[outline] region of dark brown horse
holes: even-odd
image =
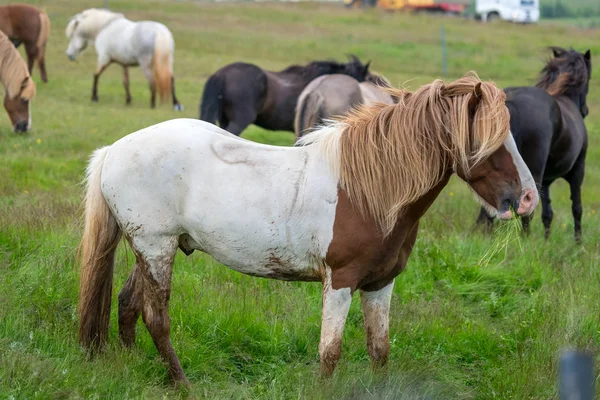
[[[28,72],[25,62],[6,35],[0,31],[0,82],[4,87],[5,92],[4,103],[4,107],[8,114],[15,132],[25,132],[30,128],[31,124],[30,102],[34,96],[36,91],[35,85]]]
[[[350,56],[350,61],[346,63],[327,61],[315,61],[303,66],[295,65],[278,72],[266,71],[255,65],[241,62],[230,64],[220,69],[209,78],[204,88],[200,110],[200,119],[212,123],[218,122],[221,127],[236,135],[240,135],[245,128],[252,123],[269,130],[284,130],[293,132],[296,103],[302,91],[313,79],[326,74],[343,74],[351,76],[360,82],[364,81],[368,72],[369,62],[364,66],[356,56]]]
[[[542,210],[542,219],[545,229],[545,235],[548,239],[553,215],[550,199],[549,187],[557,178],[564,178],[570,185],[575,240],[581,241],[581,219],[582,215],[581,188],[583,182],[588,141],[587,130],[583,120],[589,111],[586,101],[591,73],[591,54],[589,50],[584,54],[576,51],[553,47],[552,51],[554,56],[542,70],[540,80],[535,87],[521,87],[507,88],[507,106],[509,110],[511,130],[518,148],[537,183],[541,188]],[[478,221],[491,226],[492,220],[482,208]],[[524,231],[529,232],[529,217],[524,217],[523,221]]]
[[[22,42],[25,47],[27,58],[29,74],[33,73],[32,72],[34,61],[37,60],[40,70],[41,78],[43,82],[47,82],[47,76],[45,64],[45,51],[46,45],[50,32],[50,22],[46,13],[32,6],[21,4],[13,4],[15,5],[0,6],[0,31],[6,34],[17,48]]]

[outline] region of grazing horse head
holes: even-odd
[[[340,137],[339,156],[341,160],[339,165],[340,185],[361,213],[374,218],[384,235],[390,234],[407,207],[430,192],[453,172],[469,184],[482,204],[493,215],[505,220],[513,216],[512,207],[518,215],[530,215],[539,201],[535,183],[517,150],[509,128],[509,115],[503,91],[491,83],[481,81],[474,75],[468,75],[448,85],[438,79],[413,93],[402,90],[394,91],[399,101],[396,105],[375,104],[369,107],[362,107],[340,121],[343,131]],[[318,138],[309,134],[299,144],[307,144]]]
[[[5,88],[4,106],[9,116],[15,132],[25,132],[29,130],[31,125],[30,102],[34,96],[36,91],[35,84],[29,74],[26,64],[12,44],[6,36],[0,32],[0,80],[3,84]]]
[[[591,77],[591,51],[589,50],[584,54],[572,49],[567,50],[559,47],[551,47],[554,57],[549,60],[541,72],[541,76],[536,86],[545,89],[551,96],[558,96],[562,95],[571,99],[578,107],[581,113],[584,118],[588,115],[589,111],[586,101],[589,88],[589,81]]]
[[[93,42],[98,33],[109,23],[118,18],[124,18],[123,14],[111,12],[110,10],[90,8],[72,17],[65,31],[66,37],[70,39],[66,54],[71,61],[74,61],[78,55],[84,51],[90,42]]]

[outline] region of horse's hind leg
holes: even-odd
[[[394,283],[393,281],[386,286],[376,291],[360,290],[362,307],[364,319],[364,325],[367,338],[367,348],[374,368],[385,366],[388,360],[390,348],[389,335],[389,314],[391,298],[393,290]]]
[[[34,62],[37,58],[38,54],[38,50],[37,46],[35,42],[24,42],[25,44],[25,49],[27,57],[28,70],[30,75],[32,74],[32,73]]]
[[[549,183],[547,184],[542,184],[540,192],[540,196],[542,204],[542,220],[544,225],[545,233],[545,239],[549,239],[551,227],[553,217],[553,213],[550,196],[549,187]]]
[[[175,84],[175,80],[174,76],[171,77],[172,91],[172,96],[173,106],[175,111],[183,111],[183,106],[181,105],[176,97]]]
[[[136,262],[134,267],[118,297],[118,307],[119,335],[121,342],[125,347],[131,347],[135,341],[135,332],[136,324],[142,312],[143,304],[143,279],[140,262]]]
[[[132,238],[132,246],[138,253],[143,279],[143,298],[142,317],[147,328],[159,353],[168,366],[168,374],[173,383],[189,384],[176,355],[170,339],[170,318],[168,310],[172,272],[174,259],[178,246],[178,241],[177,237],[153,236]]]
[[[332,288],[331,273],[329,269],[323,280],[322,303],[322,320],[321,335],[319,347],[320,363],[321,374],[325,376],[331,376],[341,355],[342,340],[343,332],[352,297],[351,288],[345,288],[336,289]]]
[[[583,210],[582,211],[581,192],[581,187],[583,183],[585,163],[585,152],[580,155],[573,168],[565,178],[569,182],[571,194],[572,208],[572,212],[574,220],[574,235],[575,239],[579,244],[581,241],[581,222]]]

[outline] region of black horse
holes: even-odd
[[[294,131],[294,116],[297,100],[305,86],[317,77],[327,74],[345,74],[353,77],[360,82],[364,81],[368,73],[369,63],[363,65],[357,57],[351,55],[348,63],[341,63],[330,61],[314,61],[304,66],[293,65],[280,72],[266,71],[253,64],[239,62],[228,65],[220,69],[209,78],[204,88],[200,109],[200,119],[212,123],[218,122],[221,127],[236,135],[240,135],[247,126],[253,123],[266,129]]]
[[[556,47],[551,47],[554,56],[544,67],[536,87],[517,87],[504,89],[507,95],[506,104],[510,113],[510,127],[518,148],[533,177],[540,188],[540,195],[542,203],[542,218],[545,228],[545,238],[549,237],[553,213],[550,200],[549,187],[557,178],[564,178],[570,186],[575,239],[579,242],[581,238],[581,219],[582,215],[581,194],[581,186],[583,182],[588,136],[584,121],[589,111],[586,102],[591,74],[591,53],[589,49],[584,55],[572,49],[568,50]],[[493,221],[482,208],[477,222],[491,225]],[[529,233],[529,216],[522,220],[525,232]]]

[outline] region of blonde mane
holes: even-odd
[[[29,74],[27,66],[25,62],[6,35],[0,32],[0,80],[4,86],[9,99],[13,99],[18,96],[25,100],[30,100],[34,97],[36,90],[35,85]]]
[[[71,39],[77,29],[78,34],[87,39],[94,39],[100,31],[109,23],[118,18],[124,18],[123,14],[110,11],[111,10],[91,8],[83,11],[73,16],[66,27],[65,34],[67,38]]]
[[[509,114],[504,102],[506,94],[492,83],[481,82],[475,74],[469,74],[447,86],[439,79],[413,93],[403,90],[396,90],[392,93],[400,99],[397,105],[378,104],[368,107],[362,107],[332,125],[308,135],[300,141],[300,145],[313,144],[320,147],[350,200],[364,216],[372,216],[385,236],[391,233],[406,206],[416,201],[438,184],[449,168],[461,168],[467,175],[472,168],[500,147],[509,134]]]

